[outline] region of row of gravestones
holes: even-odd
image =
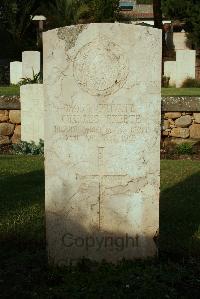
[[[41,66],[40,52],[36,51],[24,51],[22,54],[22,62],[20,61],[15,61],[10,63],[10,84],[18,84],[21,80],[26,78],[33,79],[35,74],[36,76],[39,72],[40,74]]]
[[[161,68],[162,34],[160,30],[142,26],[114,23],[116,24],[94,24],[65,27],[45,32],[43,36],[44,50],[44,85],[21,86],[22,116],[22,124],[25,118],[32,123],[30,119],[31,111],[35,111],[35,128],[42,127],[45,143],[45,186],[47,242],[49,261],[58,265],[72,263],[83,257],[98,261],[105,260],[115,262],[123,258],[129,259],[154,256],[157,250],[154,238],[159,228],[160,145],[161,91]],[[39,111],[44,103],[44,115]],[[22,127],[22,140],[25,135]]]

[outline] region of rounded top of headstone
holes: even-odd
[[[119,90],[123,86],[126,81],[128,74],[128,62],[123,51],[120,46],[110,41],[104,36],[100,35],[100,36],[89,43],[83,46],[78,52],[75,59],[74,64],[74,76],[79,85],[87,92],[92,95],[102,95],[104,96],[112,94]]]

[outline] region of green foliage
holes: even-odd
[[[164,15],[175,20],[179,20],[185,23],[185,31],[190,33],[189,34],[188,36],[196,48],[200,46],[200,9],[199,0],[162,0],[162,8]]]
[[[43,5],[44,13],[47,17],[49,21],[49,28],[60,27],[79,23],[102,22],[114,22],[116,19],[116,14],[118,9],[119,1],[120,0],[79,0],[81,1],[76,0],[55,0],[48,5]]]
[[[29,34],[29,30],[31,23],[31,18],[30,16],[34,13],[36,0],[5,0],[1,6],[1,10],[3,13],[2,28],[7,32],[11,45],[15,50],[15,51],[19,56],[22,50],[27,49],[34,45],[34,40]]]
[[[49,22],[49,26],[50,28],[61,27],[71,25],[76,23],[76,16],[79,4],[79,0],[56,0],[52,1],[48,4],[44,5],[44,12]]]
[[[80,22],[80,24],[83,20],[83,22],[88,21],[92,18],[92,12],[90,7],[86,3],[82,3],[78,8],[76,18],[77,22]]]
[[[182,144],[178,144],[175,149],[176,153],[180,155],[192,155],[193,153],[193,145],[190,143],[180,143]]]
[[[88,4],[90,8],[93,15],[94,22],[113,22],[116,20],[116,16],[118,9],[119,5],[119,1],[117,0],[111,0],[109,1],[105,0],[91,0],[87,2],[90,4]]]
[[[38,74],[35,74],[33,70],[33,76],[32,78],[27,78],[29,77],[22,78],[22,80],[17,84],[19,85],[34,84],[38,84],[42,83],[42,75],[40,71]]]
[[[200,88],[200,81],[196,79],[190,78],[188,78],[183,82],[182,87],[183,88]]]
[[[153,0],[137,0],[137,4],[152,4],[153,2]]]
[[[5,82],[5,70],[3,66],[0,66],[0,84],[4,84]]]
[[[47,21],[45,24],[45,29],[50,29],[79,23],[102,22],[112,22],[116,21],[118,8],[119,0],[46,0],[42,1],[36,0],[5,0],[0,3],[0,37],[3,41],[6,40],[6,44],[1,45],[0,51],[0,55],[7,55],[12,58],[21,59],[21,52],[25,50],[33,50],[37,48],[36,43],[36,28],[31,19],[31,15],[39,14],[43,14],[47,17]]]
[[[12,145],[13,147],[14,154],[21,155],[43,155],[44,153],[44,141],[40,139],[39,143],[37,144],[34,142],[33,141],[30,143],[23,141],[18,144],[14,144]]]

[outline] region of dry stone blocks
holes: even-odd
[[[195,123],[200,123],[200,113],[194,113],[194,117]]]
[[[15,128],[14,133],[12,137],[12,139],[11,139],[13,144],[19,143],[21,140],[21,125],[17,125]]]
[[[189,126],[192,122],[191,116],[190,115],[187,115],[183,116],[179,117],[181,118],[176,119],[175,124],[178,128],[179,127],[185,128]]]
[[[20,124],[21,122],[21,111],[19,110],[10,110],[9,115],[10,122],[16,124]]]
[[[0,122],[4,122],[8,121],[9,117],[9,112],[6,110],[0,110]]]
[[[176,119],[180,117],[181,117],[181,113],[179,112],[166,112],[164,116],[166,117],[164,118],[172,119]]]
[[[8,123],[0,123],[0,135],[7,136],[8,136],[12,135],[14,131],[14,127],[16,127],[12,124]]]
[[[184,139],[189,137],[190,133],[189,135],[189,129],[187,128],[173,128],[170,133],[169,135],[173,137],[184,138]]]
[[[196,139],[200,139],[200,124],[192,124],[190,127],[190,137]]]
[[[11,141],[8,136],[4,136],[0,135],[0,145],[7,145],[11,143]]]

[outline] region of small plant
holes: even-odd
[[[195,79],[191,78],[187,78],[183,83],[181,87],[184,88],[200,88],[200,80]]]
[[[36,74],[34,73],[34,69],[33,71],[33,77],[31,78],[26,77],[21,79],[22,80],[18,83],[21,87],[21,85],[32,84],[38,84],[42,83],[42,76],[41,72],[40,72]]]
[[[188,143],[183,143],[176,146],[176,153],[180,155],[192,155],[193,153],[193,148],[192,144]]]
[[[18,144],[13,144],[12,146],[14,154],[21,155],[43,155],[44,153],[44,142],[41,138],[38,144],[37,144],[34,142],[29,143],[25,141],[23,141]]]
[[[169,87],[170,77],[166,76],[163,76],[162,79],[162,87],[167,88]]]

